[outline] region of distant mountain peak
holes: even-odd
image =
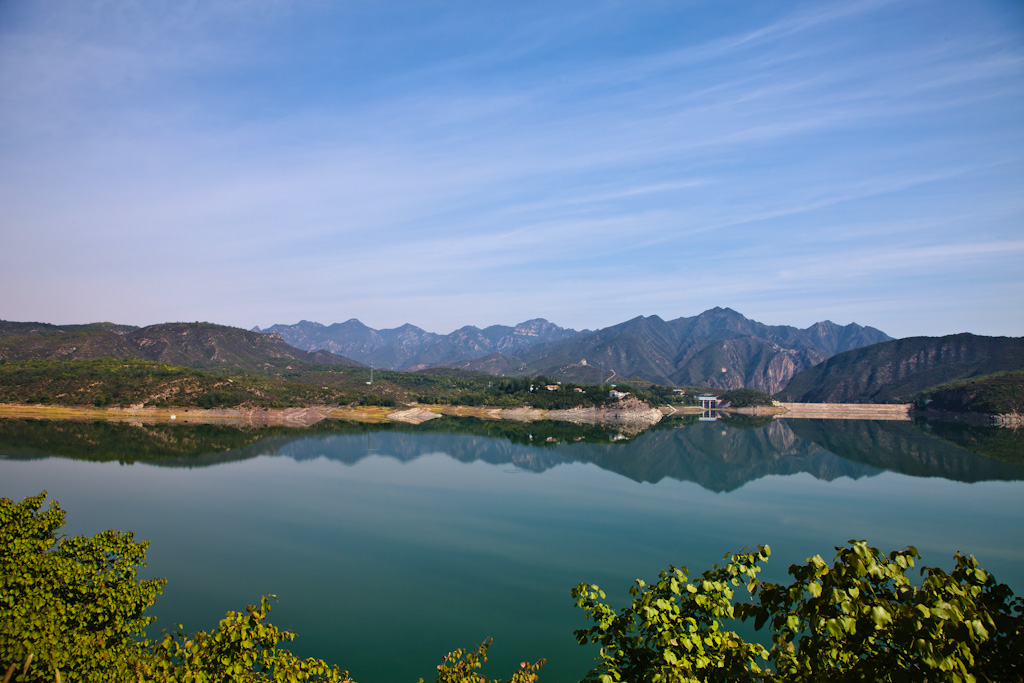
[[[750,320],[748,318],[733,309],[726,307],[714,307],[703,312],[696,317],[701,318],[724,318]]]

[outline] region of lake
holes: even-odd
[[[342,665],[360,683],[431,680],[443,654],[494,637],[486,673],[503,681],[520,661],[548,658],[541,681],[578,681],[590,667],[594,651],[576,645],[572,630],[587,626],[569,591],[580,581],[599,584],[621,605],[634,578],[653,579],[669,564],[685,565],[696,575],[742,547],[768,543],[773,551],[761,578],[783,581],[789,565],[818,553],[830,561],[836,545],[860,538],[885,551],[916,545],[925,564],[951,569],[955,550],[971,554],[1019,595],[1024,591],[1024,443],[1014,432],[901,422],[732,419],[709,422],[669,420],[631,439],[605,429],[554,423],[523,424],[442,418],[422,425],[385,427],[328,422],[306,430],[0,420],[0,496],[19,499],[45,489],[67,510],[68,534],[91,534],[114,527],[151,541],[146,574],[169,580],[153,611],[158,631],[182,622],[187,630],[213,629],[226,612],[277,594],[269,621],[299,634],[290,649]]]

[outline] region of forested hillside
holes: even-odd
[[[43,323],[17,323],[0,321],[0,359],[11,361],[38,359],[78,360],[100,358],[124,358],[133,357],[199,369],[232,369],[264,372],[270,369],[283,369],[293,362],[333,365],[360,366],[358,362],[326,352],[309,352],[290,346],[280,336],[259,334],[237,328],[207,323],[168,323],[139,328],[101,323],[86,325],[60,326]]]
[[[913,401],[919,393],[947,382],[1000,372],[1024,370],[1024,338],[980,336],[964,333],[940,337],[914,337],[896,340],[838,354],[827,361],[794,376],[787,387],[776,395],[779,400],[799,402],[872,403],[903,403]]]

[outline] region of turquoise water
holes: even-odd
[[[279,596],[270,616],[273,624],[299,632],[293,651],[338,663],[362,683],[430,679],[443,653],[495,638],[485,673],[505,679],[519,661],[548,658],[541,681],[576,681],[588,670],[594,652],[576,645],[572,631],[586,625],[569,592],[578,581],[600,584],[620,604],[633,578],[653,579],[667,564],[684,564],[697,574],[741,547],[769,543],[774,551],[762,577],[782,581],[788,565],[856,538],[887,551],[914,544],[929,564],[950,568],[954,550],[970,553],[1019,594],[1024,591],[1024,468],[1012,438],[980,443],[1004,459],[981,456],[908,423],[803,421],[670,423],[635,438],[612,442],[610,431],[545,425],[519,426],[452,421],[388,430],[332,424],[313,431],[241,431],[207,427],[141,427],[0,421],[0,495],[17,499],[46,489],[68,512],[68,533],[79,534],[120,527],[150,541],[148,573],[169,578],[155,611],[158,628],[211,629],[228,609],[241,609],[269,592]]]

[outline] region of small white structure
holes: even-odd
[[[611,390],[609,393],[610,398],[622,399],[628,396],[630,394],[627,392],[623,392],[615,390]]]
[[[718,397],[710,395],[699,395],[697,398],[703,410],[714,410],[717,406]]]

